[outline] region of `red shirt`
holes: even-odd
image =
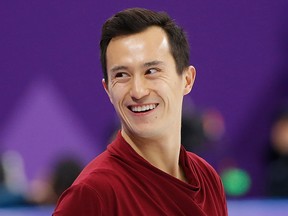
[[[62,194],[55,209],[54,216],[110,216],[114,215],[123,216],[137,215],[162,216],[179,216],[183,215],[204,216],[227,216],[227,211],[225,195],[221,181],[214,169],[206,162],[195,154],[188,152],[181,146],[181,149],[179,162],[183,168],[189,183],[184,182],[160,170],[152,165],[136,153],[133,149],[123,138],[119,132],[116,139],[111,143],[104,152],[87,165],[71,187]]]

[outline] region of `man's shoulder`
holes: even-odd
[[[82,171],[73,184],[74,185],[81,183],[82,184],[86,184],[88,185],[100,183],[112,180],[117,176],[118,172],[117,173],[118,167],[117,169],[118,164],[116,160],[108,151],[105,151],[99,155],[86,165]]]
[[[115,186],[117,182],[117,174],[113,173],[112,170],[107,169],[107,170],[103,169],[99,169],[86,175],[82,177],[81,174],[76,180],[69,189],[77,194],[81,193],[88,194],[92,194],[96,195],[96,194],[100,197],[104,194],[106,194],[114,191],[115,190]]]
[[[110,152],[106,150],[100,154],[88,163],[83,170],[83,172],[92,172],[99,169],[108,169],[112,167],[114,167],[113,166],[115,159],[110,153]]]
[[[187,151],[187,153],[189,160],[194,162],[202,166],[206,166],[210,167],[210,164],[204,159],[198,155],[192,152]]]
[[[212,176],[217,179],[219,178],[219,176],[215,169],[204,159],[196,154],[191,152],[187,152],[188,157],[191,165],[198,171],[196,172],[200,172],[206,175]]]
[[[63,193],[58,202],[54,215],[101,215],[104,208],[103,202],[112,203],[114,199],[113,196],[115,189],[115,183],[117,183],[117,173],[115,173],[113,167],[107,165],[110,160],[113,162],[104,152],[89,163],[83,170],[71,186]]]

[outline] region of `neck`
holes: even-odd
[[[180,146],[180,132],[176,134],[174,132],[173,136],[166,136],[163,138],[153,138],[155,139],[138,137],[128,134],[122,129],[122,136],[131,147],[142,157],[152,165],[166,173],[171,175],[181,180],[185,181],[184,173],[182,169],[179,164]]]

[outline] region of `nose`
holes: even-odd
[[[133,99],[137,99],[138,100],[148,95],[149,93],[149,89],[147,85],[147,82],[144,77],[134,76],[132,80],[131,80],[132,82],[130,91],[130,95]]]

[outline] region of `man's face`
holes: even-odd
[[[192,66],[183,72],[183,75],[179,75],[176,71],[175,61],[170,52],[168,39],[164,31],[158,27],[151,27],[143,32],[126,36],[120,36],[112,39],[107,48],[107,62],[108,86],[103,82],[105,89],[109,96],[111,102],[120,118],[123,132],[131,135],[146,138],[153,138],[173,133],[178,129],[180,130],[182,104],[183,96],[191,91],[196,72]]]

